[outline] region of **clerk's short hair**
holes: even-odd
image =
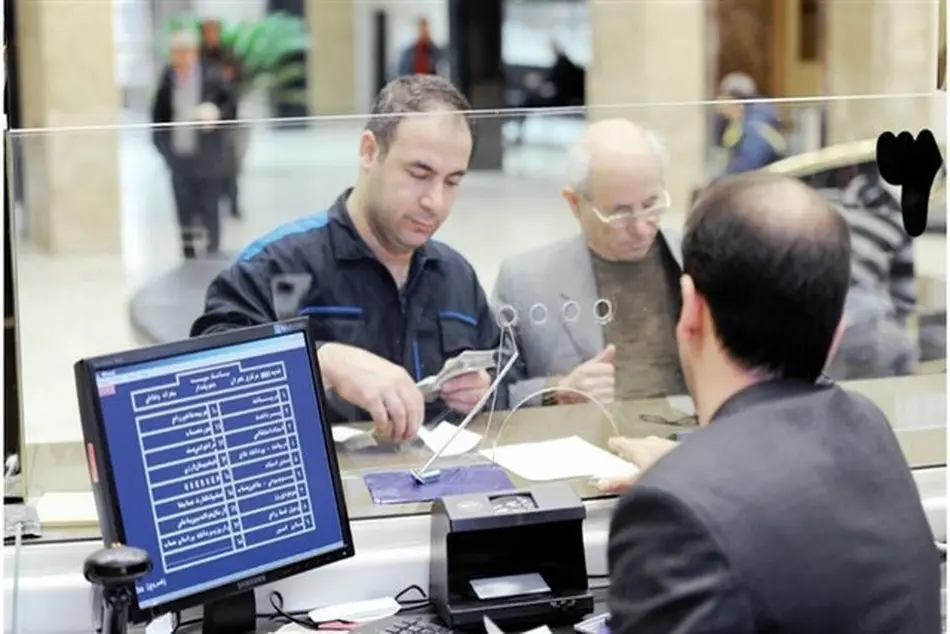
[[[768,173],[749,173],[720,180],[703,193],[687,219],[682,248],[684,273],[693,279],[697,292],[706,300],[718,338],[732,360],[747,370],[756,370],[774,378],[797,379],[814,383],[823,372],[841,317],[850,281],[851,244],[848,225],[815,190],[796,180]]]
[[[437,75],[417,74],[398,77],[385,85],[376,96],[372,105],[371,115],[364,129],[372,132],[382,152],[385,153],[391,145],[399,125],[406,116],[440,110],[455,111],[462,113],[475,141],[474,123],[471,117],[471,104],[451,82]]]

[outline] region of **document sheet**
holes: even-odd
[[[487,634],[507,634],[487,616],[483,616],[483,624]],[[522,633],[525,634],[551,634],[551,629],[547,626],[540,626]]]
[[[629,462],[576,436],[571,436],[562,439],[498,446],[494,451],[490,449],[482,450],[481,454],[505,469],[529,481],[547,481],[587,477],[591,478],[626,477],[635,475],[638,470],[636,466]]]
[[[334,442],[342,444],[353,438],[360,436],[369,436],[369,432],[345,426],[336,425],[331,427],[331,431]]]
[[[53,527],[51,526],[68,527],[98,524],[98,513],[93,493],[89,490],[79,492],[48,492],[39,497],[35,502],[36,511],[42,526]]]
[[[418,432],[418,436],[433,453],[437,453],[444,447],[441,456],[457,456],[474,450],[482,439],[480,434],[464,429],[460,431],[457,425],[447,422],[443,422],[431,430],[422,427]]]

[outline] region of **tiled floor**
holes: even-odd
[[[178,254],[170,191],[164,169],[154,155],[144,130],[125,132],[122,137],[123,257],[51,258],[21,243],[17,256],[25,430],[28,443],[70,442],[81,438],[71,368],[77,358],[136,346],[128,322],[127,299],[148,278],[175,265]],[[469,257],[486,287],[490,287],[504,256],[572,234],[577,226],[559,195],[564,165],[563,145],[578,131],[579,122],[567,122],[551,127],[528,129],[526,146],[508,153],[505,174],[474,173],[467,177],[451,219],[438,236]],[[224,247],[235,250],[281,223],[326,207],[352,180],[356,169],[355,154],[360,125],[341,123],[329,128],[278,132],[262,126],[254,129],[241,188],[247,219],[225,224]],[[945,239],[922,240],[917,259],[926,273],[945,278]],[[666,222],[677,226],[682,215],[672,213]]]

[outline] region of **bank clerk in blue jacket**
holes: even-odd
[[[471,109],[463,96],[446,80],[432,75],[412,75],[393,79],[377,96],[359,146],[359,175],[354,187],[342,193],[327,210],[282,227],[247,247],[234,264],[210,283],[203,314],[192,325],[192,336],[272,322],[282,317],[271,292],[276,275],[308,274],[312,282],[299,301],[299,314],[309,316],[327,394],[328,414],[333,422],[373,420],[378,435],[399,441],[414,437],[422,423],[448,408],[459,414],[467,413],[490,387],[491,375],[486,371],[464,375],[444,384],[439,401],[427,405],[415,383],[438,372],[445,361],[468,349],[497,349],[501,334],[472,266],[456,250],[430,239],[448,217],[472,154],[473,136],[470,120],[460,113]],[[506,406],[506,389],[500,389],[497,406]]]

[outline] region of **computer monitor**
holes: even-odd
[[[304,319],[239,330],[78,361],[74,370],[91,479],[105,543],[136,546],[150,553],[154,570],[136,584],[130,619],[140,623],[165,613],[205,604],[205,624],[241,620],[238,630],[254,631],[254,587],[352,556],[354,551],[336,455],[324,410],[323,391],[314,346]]]

